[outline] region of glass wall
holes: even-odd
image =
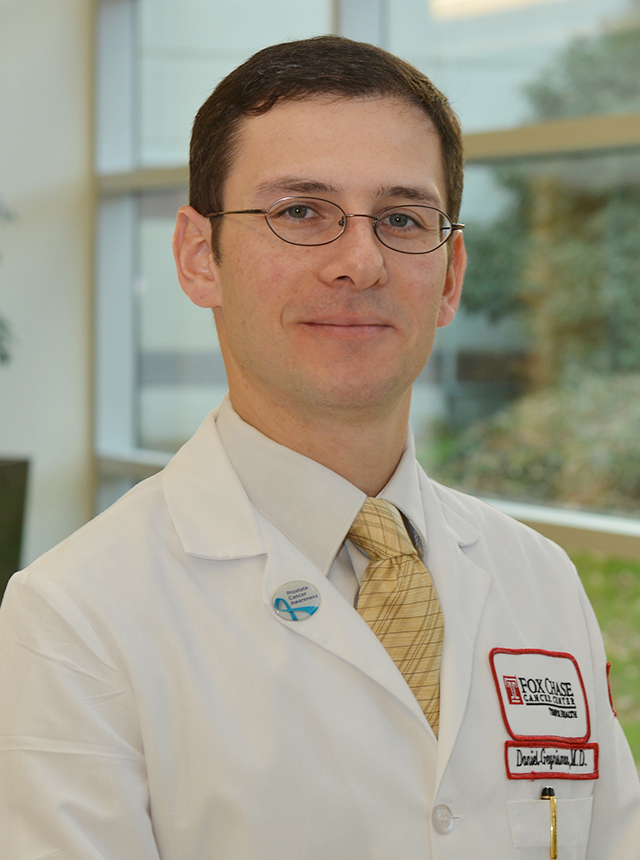
[[[147,193],[139,197],[138,243],[139,247],[138,300],[138,444],[140,448],[174,451],[191,436],[203,418],[222,398],[227,389],[226,378],[211,311],[194,306],[180,289],[175,272],[171,248],[176,209],[186,202],[186,188],[183,192]]]
[[[138,163],[143,166],[184,164],[188,148],[191,127],[195,114],[220,79],[259,49],[281,41],[308,37],[332,31],[332,0],[268,0],[235,0],[231,3],[206,0],[139,0],[136,7],[135,50],[139,98],[138,107],[137,145]]]
[[[481,495],[638,516],[640,507],[640,355],[636,334],[640,315],[640,0],[352,0],[300,2],[243,0],[231,4],[208,0],[102,0],[101,8],[130,9],[118,43],[128,58],[111,49],[114,80],[130,80],[128,166],[101,178],[104,200],[101,233],[98,341],[104,344],[98,363],[98,449],[125,460],[143,457],[145,451],[172,452],[188,438],[227,388],[211,313],[193,306],[178,287],[170,247],[176,209],[186,200],[188,138],[194,113],[220,78],[254,51],[276,41],[333,31],[349,18],[349,36],[358,37],[358,26],[372,38],[368,10],[379,24],[379,43],[422,68],[451,98],[470,141],[484,135],[484,156],[468,164],[462,215],[470,261],[461,311],[451,326],[439,332],[433,357],[415,385],[411,419],[422,460],[433,475]],[[601,115],[627,116],[636,132],[608,142],[604,152],[589,140]],[[552,156],[559,120],[583,122],[570,147],[560,141]],[[99,165],[111,165],[108,134],[99,131]],[[518,152],[508,153],[512,132],[520,132]],[[527,148],[529,128],[536,129],[535,141]],[[121,135],[122,120],[112,124]]]
[[[464,213],[470,262],[463,300],[465,313],[445,335],[457,342],[455,380],[448,386],[449,410],[425,456],[431,470],[447,481],[481,495],[640,515],[640,278],[640,150],[619,153],[510,161],[499,165],[470,167]],[[482,345],[476,339],[478,322],[493,331],[493,337]]]
[[[640,508],[640,355],[636,334],[640,313],[640,210],[640,163],[638,151],[627,148],[595,154],[587,148],[560,158],[499,159],[468,166],[462,216],[470,262],[464,289],[462,314],[441,336],[438,349],[449,356],[449,374],[441,381],[446,404],[444,415],[423,430],[422,458],[430,471],[446,481],[481,495],[638,516]],[[416,4],[413,13],[422,15],[429,38],[421,47],[412,41],[408,6],[391,4],[391,45],[429,73],[456,104],[467,132],[579,117],[636,112],[640,104],[640,5],[636,2],[573,2],[569,0],[434,0],[429,4]]]

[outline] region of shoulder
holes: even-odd
[[[437,500],[445,520],[454,532],[461,536],[460,545],[468,545],[471,553],[500,561],[504,559],[517,560],[528,566],[533,562],[539,567],[542,563],[573,572],[573,565],[566,553],[562,548],[530,527],[516,520],[482,500],[441,484],[423,475],[423,490]]]
[[[73,595],[76,599],[103,602],[148,600],[150,594],[165,590],[169,593],[176,583],[203,563],[218,564],[226,559],[255,556],[263,551],[263,540],[255,512],[230,464],[216,431],[215,413],[211,413],[192,437],[161,472],[135,486],[112,506],[44,555],[15,577],[16,581],[31,588]]]
[[[598,639],[591,609],[575,565],[563,549],[531,528],[515,520],[485,502],[427,479],[426,491],[440,510],[445,527],[456,536],[461,554],[451,553],[450,558],[457,561],[456,572],[464,571],[467,585],[473,584],[469,578],[481,571],[489,576],[491,584],[490,607],[506,641],[516,642],[526,632],[523,642],[537,640],[542,629],[549,633],[550,641],[556,637],[558,642],[571,643],[571,647],[559,647],[555,650],[581,650]],[[510,641],[507,636],[508,622],[517,621]]]
[[[121,578],[126,579],[127,571],[144,569],[160,543],[166,546],[175,541],[175,533],[163,497],[161,475],[157,474],[137,484],[114,504],[36,560],[24,570],[12,578],[32,588],[73,592],[83,587],[91,588],[108,579],[115,586]]]

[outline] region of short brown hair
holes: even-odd
[[[455,222],[458,217],[463,187],[463,154],[460,124],[446,97],[416,68],[378,47],[337,36],[327,35],[275,45],[259,51],[223,79],[197,113],[193,127],[190,151],[190,204],[202,214],[222,210],[224,184],[232,163],[240,121],[245,117],[265,113],[280,101],[302,100],[325,95],[347,98],[397,97],[422,109],[435,125],[441,140],[448,214]],[[216,246],[216,232],[214,228],[213,242]]]

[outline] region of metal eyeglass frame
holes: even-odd
[[[449,234],[438,245],[425,251],[414,251],[402,250],[389,245],[380,236],[378,232],[378,225],[381,218],[388,212],[406,207],[398,206],[388,207],[376,216],[356,213],[348,214],[337,203],[322,198],[290,196],[286,196],[277,200],[266,209],[230,210],[226,211],[209,213],[204,216],[211,220],[227,215],[240,214],[260,214],[264,216],[268,226],[277,237],[286,243],[302,247],[317,247],[333,243],[343,235],[346,230],[349,218],[356,217],[362,217],[371,219],[374,233],[382,245],[399,253],[414,255],[421,255],[431,253],[446,244],[451,238],[455,231],[462,231],[466,225],[459,223],[454,223],[446,213],[436,207],[423,204],[407,204],[406,208],[421,208],[430,209],[440,214],[450,226]],[[338,223],[341,229],[337,236],[327,241],[310,243],[295,242],[285,238],[279,234],[270,221],[269,214],[275,207],[287,201],[296,201],[302,202],[309,201],[316,201],[329,204],[342,212],[342,219]]]

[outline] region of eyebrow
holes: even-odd
[[[316,194],[316,193],[337,195],[340,192],[336,186],[318,180],[306,179],[295,177],[284,177],[273,180],[266,181],[258,185],[255,190],[258,195],[270,193],[278,193],[286,195],[292,192],[296,194]]]
[[[338,195],[342,192],[337,186],[323,181],[298,177],[284,177],[273,180],[268,180],[258,185],[255,190],[258,195],[277,194],[284,196],[291,194],[315,194]],[[439,195],[434,191],[425,186],[411,185],[380,185],[373,194],[379,200],[394,198],[399,198],[419,203],[441,207],[442,201]]]
[[[418,203],[429,205],[442,206],[442,201],[439,195],[432,190],[424,186],[404,185],[399,185],[389,186],[385,185],[379,187],[376,193],[377,199],[394,198],[403,198]]]

